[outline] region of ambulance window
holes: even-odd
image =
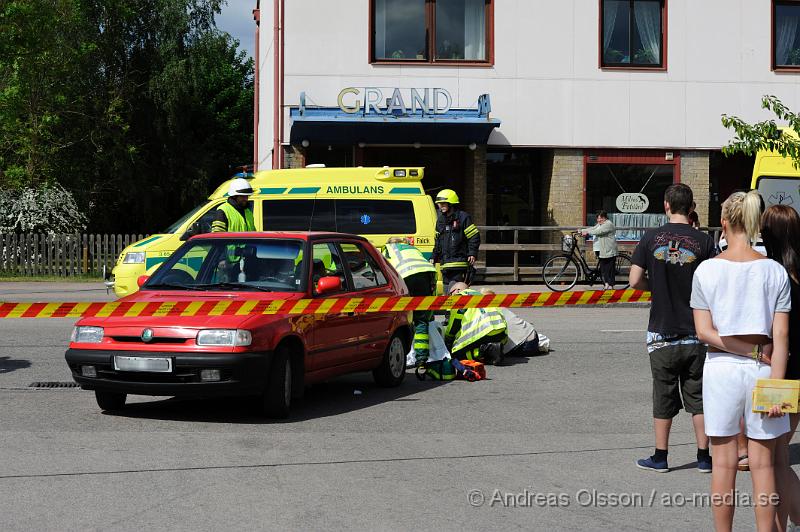
[[[305,199],[292,200],[264,200],[262,206],[263,230],[268,231],[331,231],[336,226],[333,214],[333,200]]]
[[[193,217],[198,212],[202,209],[206,207],[207,203],[204,203],[199,205],[183,216],[163,231],[161,233],[169,234],[174,233],[189,219]]]
[[[792,207],[796,210],[800,210],[800,179],[796,178],[785,178],[777,177],[763,176],[759,178],[757,188],[765,203],[765,207],[769,207],[773,205],[788,205]]]
[[[408,201],[380,200],[336,199],[336,225],[337,231],[362,235],[377,234],[383,235],[412,234],[416,233],[416,221],[413,202]]]

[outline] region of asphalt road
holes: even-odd
[[[489,381],[440,384],[416,381],[410,373],[400,389],[377,389],[369,375],[348,376],[310,389],[287,422],[269,422],[251,415],[244,400],[182,400],[135,397],[120,415],[106,415],[99,412],[92,393],[70,388],[34,389],[28,385],[38,381],[67,382],[71,377],[62,358],[73,320],[0,320],[0,530],[79,530],[360,529],[690,530],[711,528],[711,513],[701,494],[707,493],[710,478],[694,469],[695,450],[689,417],[681,414],[674,425],[670,462],[675,471],[661,475],[636,469],[633,461],[652,452],[650,369],[643,342],[647,316],[646,308],[560,308],[521,312],[553,340],[553,351],[545,356],[517,360],[514,365],[489,369]],[[752,509],[738,509],[736,529],[752,530]],[[750,493],[749,474],[739,474],[740,492]],[[81,295],[64,286],[59,296],[73,301]],[[800,464],[800,443],[793,443],[793,464]]]

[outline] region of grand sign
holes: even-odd
[[[337,102],[340,109],[347,114],[378,115],[392,115],[398,112],[412,114],[420,112],[424,115],[434,115],[447,113],[452,105],[452,98],[449,92],[442,88],[412,88],[408,89],[396,88],[385,89],[386,93],[380,87],[366,87],[362,88],[348,87],[340,91]],[[389,98],[384,96],[391,91]]]

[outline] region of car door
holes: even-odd
[[[362,340],[356,316],[352,313],[316,315],[311,332],[311,346],[309,350],[310,362],[310,369],[314,371],[326,370],[349,363],[356,359],[357,346]],[[311,246],[311,292],[313,298],[340,298],[353,296],[339,247],[335,241],[315,242]],[[316,294],[316,286],[320,277],[338,276],[342,282],[342,288],[340,292],[322,295]]]
[[[371,252],[374,248],[370,245],[360,241],[342,241],[341,246],[345,264],[348,269],[353,287],[352,297],[388,297],[393,295],[387,279],[380,267],[379,263],[373,256]],[[359,325],[360,337],[360,346],[356,355],[358,361],[382,356],[389,338],[393,321],[393,314],[386,312],[381,313],[363,313],[356,316]]]

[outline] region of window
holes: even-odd
[[[386,280],[379,268],[375,263],[370,254],[359,244],[354,244],[346,243],[341,246],[351,273],[354,289],[359,290],[374,288],[381,285],[386,284]]]
[[[193,225],[196,229],[194,234],[211,233],[211,224],[216,216],[216,211],[221,204],[214,206],[202,215]],[[198,212],[206,207],[209,203],[203,203],[192,210],[162,232],[165,233],[176,233],[185,222],[195,216]],[[249,200],[247,208],[252,211],[254,207],[254,202]]]
[[[798,178],[765,176],[761,176],[758,181],[757,188],[765,202],[767,208],[773,205],[788,205],[792,207],[796,210],[800,211],[800,187],[798,187]]]
[[[364,235],[383,234],[394,235],[410,235],[416,233],[416,222],[413,203],[409,201],[379,200],[317,199],[288,200],[263,200],[263,231],[288,231],[299,230],[322,231],[334,231]]]
[[[333,200],[323,200],[304,199],[300,200],[264,200],[262,207],[263,231],[335,231],[335,223],[333,205]]]
[[[661,68],[665,66],[664,54],[665,32],[665,0],[601,0],[601,67],[624,67]]]
[[[362,235],[379,234],[398,235],[416,234],[416,219],[414,213],[414,207],[412,201],[360,200],[335,200],[337,231]]]
[[[312,260],[312,279],[315,292],[317,283],[320,278],[332,276],[340,278],[342,289],[346,290],[347,284],[339,252],[335,244],[331,243],[319,243],[313,245]]]
[[[206,290],[242,290],[288,292],[304,291],[304,283],[302,279],[302,242],[298,240],[219,239],[203,240],[185,244],[174,253],[163,266],[158,269],[143,288],[148,289],[187,287]]]
[[[779,1],[775,0],[773,4],[773,24],[772,63],[773,69],[800,69],[800,2]]]
[[[586,222],[590,225],[596,224],[596,212],[605,210],[616,227],[656,227],[666,223],[663,206],[663,199],[666,188],[674,182],[674,166],[665,164],[623,164],[589,163],[586,169]],[[621,194],[637,194],[647,196],[647,207],[641,211],[643,205],[640,201],[635,208],[622,212],[618,205]],[[623,240],[638,240],[644,231],[618,231],[617,238]]]
[[[492,30],[492,0],[371,0],[371,49],[370,54],[372,62],[469,63],[489,64],[491,60]]]

